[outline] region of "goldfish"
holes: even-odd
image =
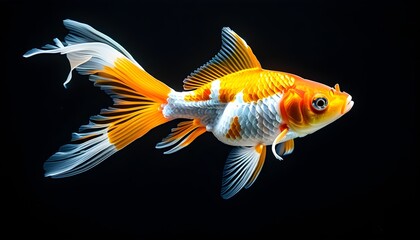
[[[146,134],[152,129],[178,118],[179,122],[169,135],[156,145],[156,149],[166,149],[163,154],[171,154],[188,146],[199,136],[208,132],[212,133],[217,140],[232,147],[224,165],[220,195],[224,199],[228,199],[237,194],[240,190],[249,188],[256,180],[265,162],[267,147],[271,145],[271,151],[276,159],[282,160],[284,156],[292,153],[295,147],[294,140],[315,132],[338,119],[351,110],[354,103],[350,94],[340,90],[338,83],[333,87],[286,72],[264,69],[245,40],[228,27],[223,27],[221,33],[222,42],[220,51],[209,61],[194,71],[183,80],[183,91],[176,91],[151,75],[119,44],[108,36],[86,24],[67,19],[62,22],[69,32],[62,41],[55,37],[54,44],[48,44],[40,48],[33,48],[22,56],[26,58],[41,54],[62,54],[67,56],[70,64],[70,71],[64,84],[66,88],[72,77],[73,69],[82,75],[88,75],[90,80],[112,98],[113,106],[101,110],[99,114],[91,117],[89,123],[80,127],[78,131],[73,133],[70,143],[64,145],[44,162],[45,177],[58,178],[73,176],[87,171]]]

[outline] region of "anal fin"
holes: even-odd
[[[197,138],[197,137],[206,132],[206,127],[200,123],[200,121],[196,119],[193,120],[180,122],[175,129],[173,128],[171,133],[159,143],[156,146],[156,148],[160,149],[172,146],[181,141],[181,142],[171,149],[163,153],[166,154],[170,154],[175,152],[187,146]]]

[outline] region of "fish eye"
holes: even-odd
[[[312,102],[312,106],[315,110],[320,111],[324,110],[328,105],[328,102],[327,98],[323,97],[315,97]]]

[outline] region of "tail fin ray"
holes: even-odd
[[[133,62],[140,66],[127,50],[126,50],[118,43],[112,39],[108,36],[98,31],[92,27],[86,24],[75,21],[73,20],[67,19],[63,21],[64,26],[69,30],[69,34],[65,38],[65,42],[71,44],[83,42],[101,42],[106,44],[112,47],[120,52],[129,59]]]
[[[71,73],[75,68],[81,75],[90,75],[90,79],[95,85],[105,91],[113,100],[113,106],[106,109],[102,109],[99,115],[91,116],[89,124],[80,126],[78,133],[73,133],[71,142],[59,148],[58,152],[52,155],[44,164],[45,176],[50,176],[56,178],[72,176],[88,170],[100,163],[135,140],[141,137],[156,126],[165,123],[170,120],[164,117],[161,110],[162,105],[167,103],[168,94],[173,90],[149,74],[139,65],[125,49],[109,37],[87,25],[66,19],[63,24],[71,31],[64,42],[54,38],[55,45],[46,45],[41,49],[32,49],[23,56],[28,57],[39,54],[49,54],[56,53],[65,54],[69,60],[71,69],[64,86],[71,80]]]

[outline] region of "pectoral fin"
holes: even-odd
[[[291,139],[286,141],[282,143],[281,143],[276,146],[276,151],[280,156],[287,155],[292,153],[294,149],[294,141],[295,140]]]
[[[228,157],[224,168],[222,184],[221,195],[225,199],[230,198],[243,188],[249,188],[257,178],[265,160],[266,152],[266,146],[261,144],[253,147],[237,147],[233,149],[230,153]]]
[[[283,160],[281,156],[278,153],[277,155],[276,149],[276,145],[282,142],[285,138],[288,131],[288,128],[284,128],[286,129],[283,129],[280,133],[275,139],[272,145],[272,151],[274,156],[279,160]]]

